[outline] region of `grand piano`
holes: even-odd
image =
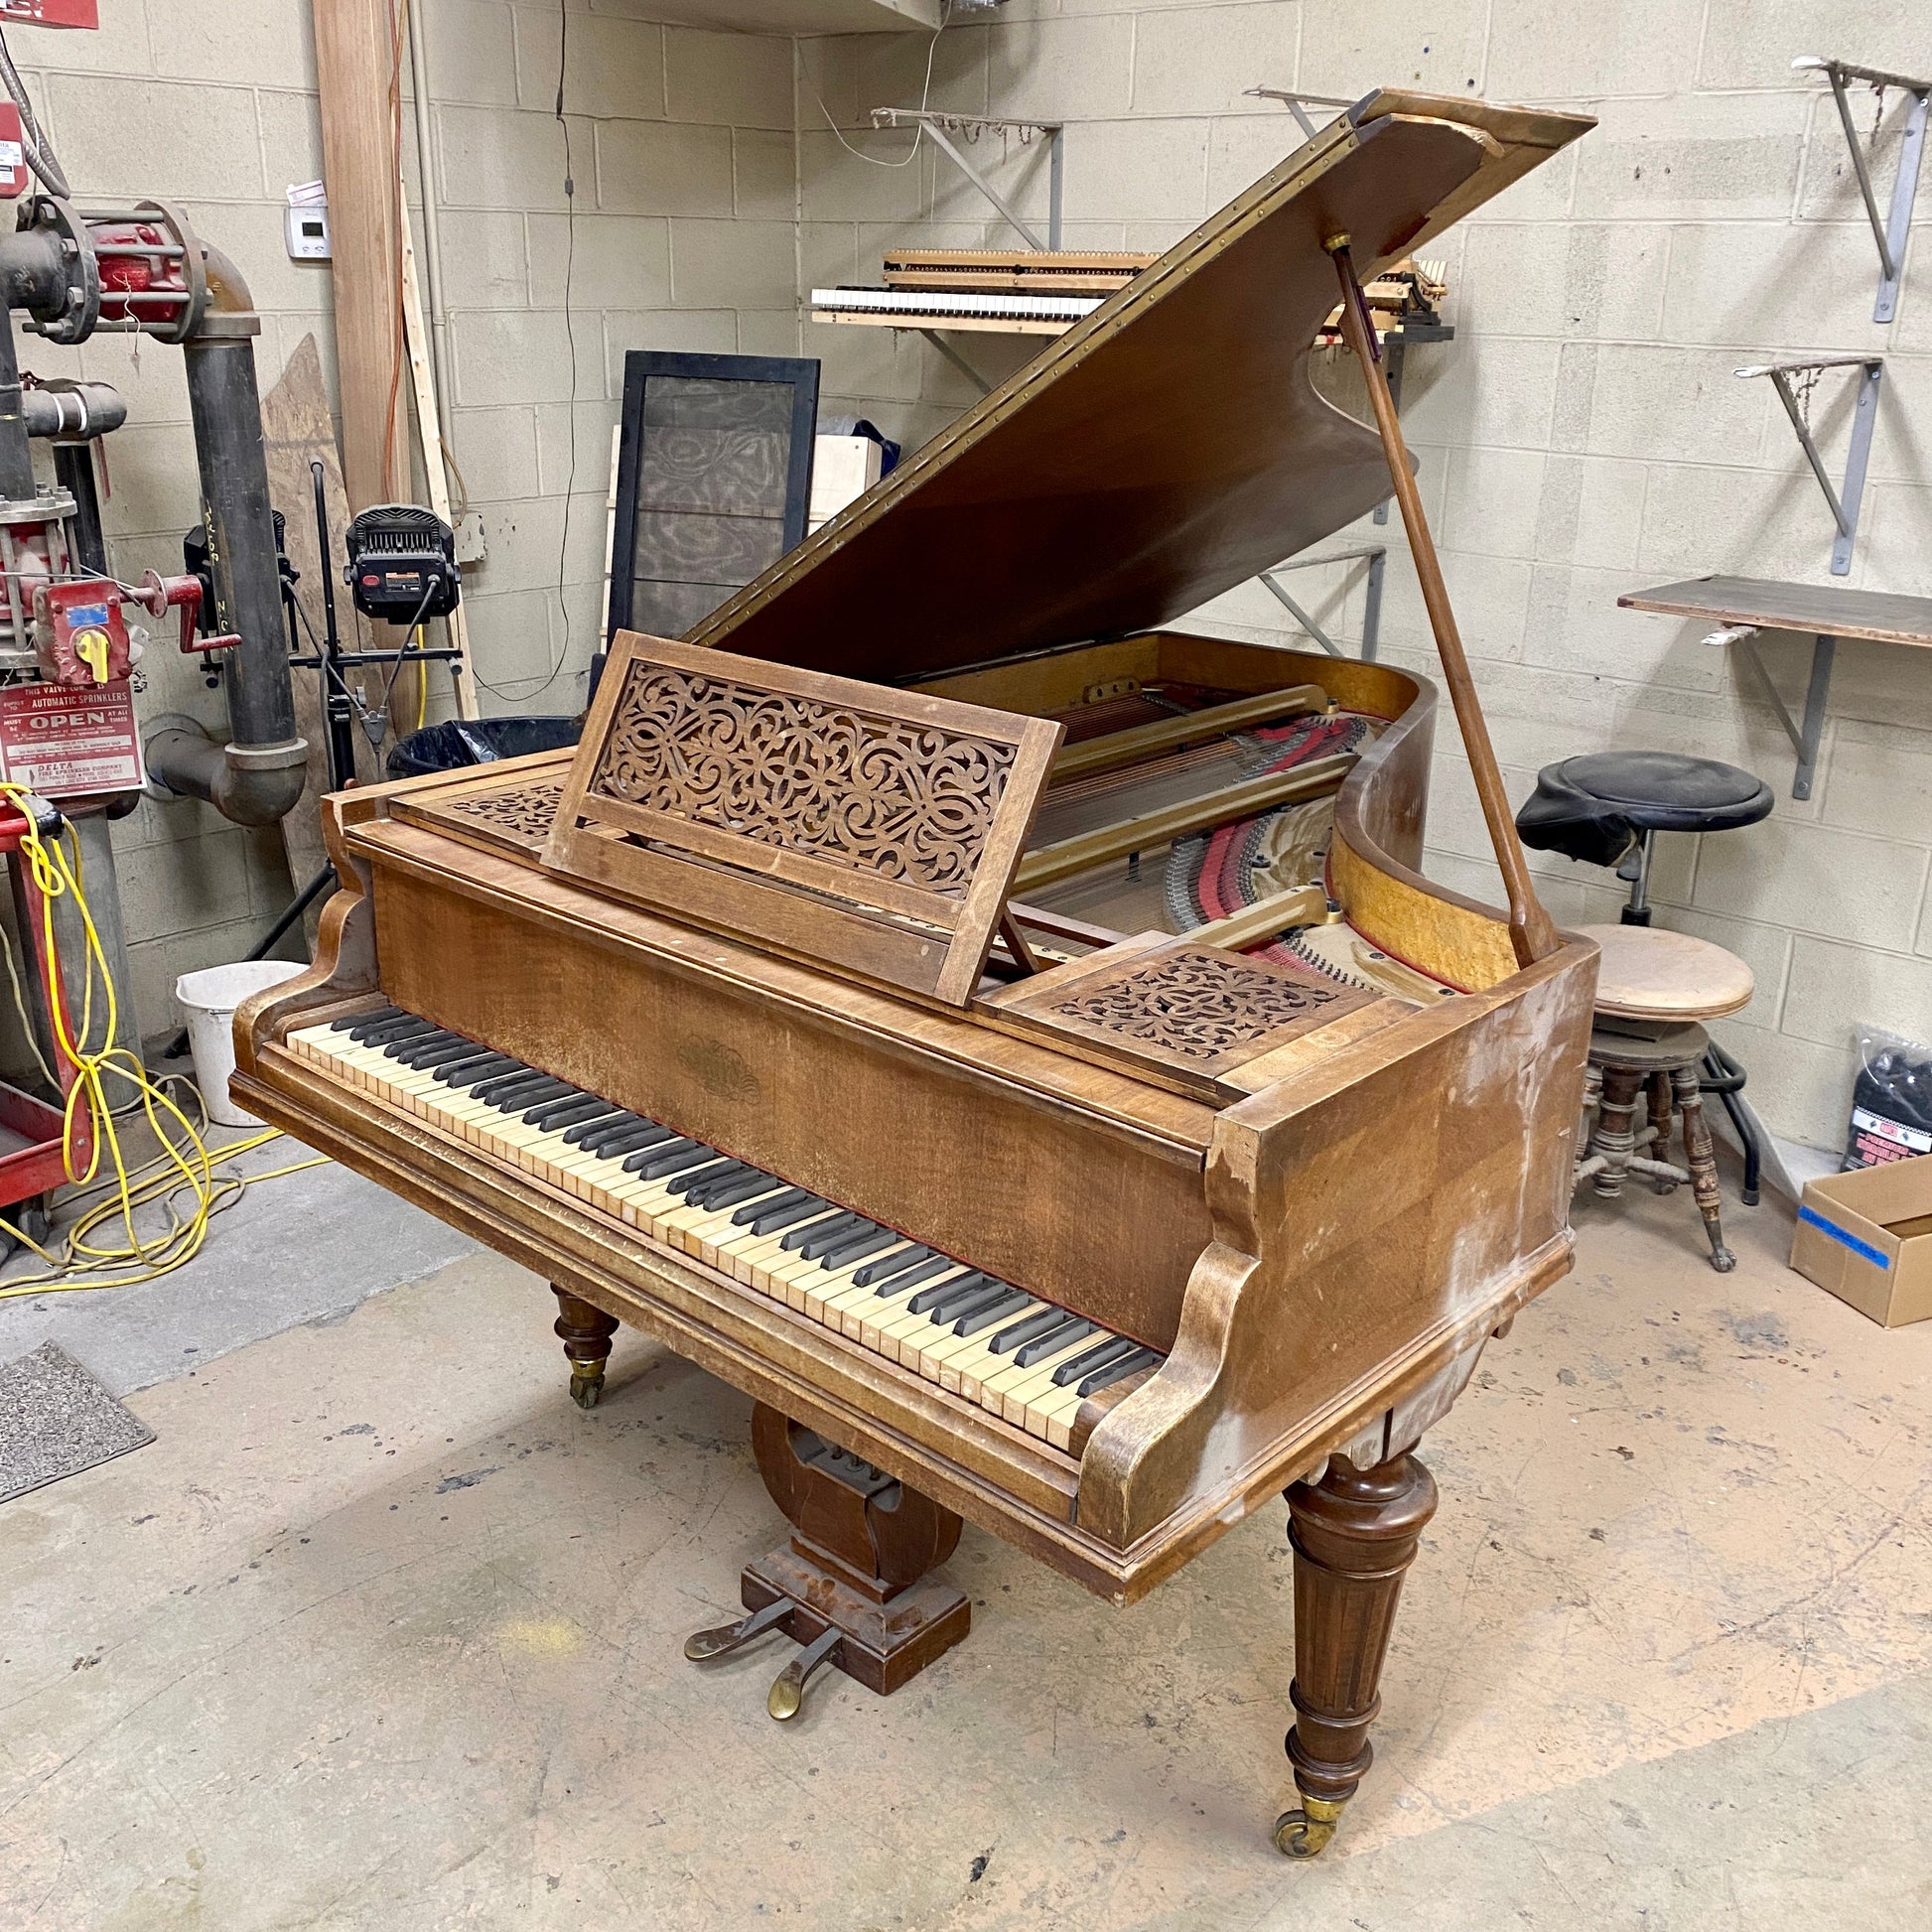
[[[1362,1778],[1395,1600],[1436,1497],[1415,1446],[1464,1388],[1486,1343],[1571,1265],[1566,1211],[1594,978],[1594,949],[1555,931],[1530,888],[1358,287],[1586,130],[1586,119],[1386,90],[1365,98],[680,641],[619,635],[576,751],[333,795],[324,816],[338,876],[312,968],[236,1016],[238,1101],[548,1279],[578,1402],[596,1402],[617,1325],[628,1321],[754,1398],[753,1450],[791,1534],[743,1573],[744,1618],[689,1640],[697,1660],[782,1633],[797,1645],[767,1701],[784,1718],[822,1663],[888,1694],[968,1634],[969,1605],[941,1569],[970,1521],[1124,1607],[1285,1489],[1295,1562],[1294,1803],[1275,1828],[1284,1853],[1318,1853]],[[1168,628],[1181,616],[1396,494],[1510,901],[1493,909],[1429,883],[1419,871],[1436,691],[1418,674]],[[1339,293],[1374,426],[1315,394],[1310,346]]]

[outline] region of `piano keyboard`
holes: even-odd
[[[896,314],[924,317],[953,316],[1075,322],[1097,309],[1105,298],[1058,295],[976,294],[963,291],[835,288],[812,290],[813,308],[833,313]]]
[[[1157,1352],[800,1187],[400,1008],[390,1006],[291,1033],[285,1042],[296,1055],[706,1264],[1046,1442],[1067,1450],[1082,1403],[1155,1371],[1164,1359]]]

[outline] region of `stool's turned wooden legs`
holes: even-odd
[[[1613,1198],[1619,1196],[1636,1144],[1635,1119],[1645,1077],[1638,1068],[1610,1065],[1602,1069],[1601,1096],[1597,1125],[1591,1148],[1592,1158],[1600,1158],[1601,1164],[1592,1173],[1593,1190],[1600,1196]]]
[[[1682,1114],[1685,1146],[1696,1201],[1703,1217],[1712,1251],[1711,1262],[1717,1272],[1728,1272],[1735,1267],[1734,1257],[1724,1241],[1721,1223],[1721,1194],[1710,1131],[1702,1112],[1701,1086],[1695,1065],[1677,1068],[1671,1076],[1677,1108]]]
[[[1651,1173],[1653,1188],[1660,1194],[1672,1193],[1679,1181],[1667,1166],[1672,1134],[1673,1092],[1670,1073],[1658,1070],[1647,1077],[1649,1124],[1652,1132],[1648,1148],[1649,1158],[1666,1172]]]
[[[1277,1821],[1275,1843],[1287,1857],[1311,1858],[1325,1847],[1373,1757],[1368,1732],[1379,1711],[1378,1685],[1403,1579],[1438,1501],[1430,1471],[1408,1452],[1365,1471],[1334,1455],[1319,1483],[1298,1483],[1288,1491],[1295,1562],[1296,1675],[1290,1691],[1297,1719],[1285,1742],[1303,1804]]]
[[[553,1331],[562,1339],[571,1367],[570,1397],[585,1410],[598,1405],[618,1319],[553,1284],[560,1310]]]

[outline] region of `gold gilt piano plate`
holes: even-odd
[[[1311,386],[1310,343],[1353,275],[1409,252],[1585,131],[1587,119],[1390,90],[1364,99],[1159,260],[679,643],[618,638],[577,755],[334,795],[324,822],[343,888],[325,908],[315,967],[237,1014],[235,1096],[247,1107],[541,1273],[557,1288],[573,1395],[594,1399],[617,1322],[632,1323],[790,1421],[767,1441],[823,1439],[924,1501],[936,1551],[952,1511],[1119,1604],[1142,1595],[1286,1487],[1294,1522],[1296,1722],[1288,1749],[1302,1805],[1277,1827],[1284,1851],[1316,1851],[1361,1777],[1394,1599],[1434,1500],[1415,1446],[1463,1390],[1488,1339],[1570,1267],[1568,1197],[1594,985],[1594,948],[1555,932],[1533,896],[1378,368],[1355,341],[1379,431],[1334,410]],[[1380,728],[1310,781],[1333,816],[1316,890],[1348,931],[1433,995],[1419,1007],[1280,967],[1263,932],[1237,954],[1162,926],[1161,851],[1129,847],[1091,871],[1009,897],[1064,729],[1084,754],[1052,811],[1113,841],[1151,826],[1253,827],[1255,741],[1106,740],[1190,706],[1255,723],[1298,685]],[[1374,506],[1394,482],[1511,905],[1502,911],[1429,882],[1421,868],[1437,694],[1404,670],[1179,632],[1177,619]],[[1047,1326],[1058,1356],[1001,1367],[973,1325],[986,1312]],[[897,1315],[861,1270],[938,1271],[931,1313]],[[797,1212],[818,1253],[757,1217]],[[586,1122],[633,1163],[569,1140]],[[508,1074],[441,1084],[474,1057]],[[649,695],[656,723],[619,716]]]
[[[1049,722],[619,632],[544,853],[545,865],[610,891],[850,967],[960,1006],[976,985],[1063,731]]]

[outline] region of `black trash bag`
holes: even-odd
[[[540,715],[470,721],[451,721],[419,730],[396,742],[385,762],[392,778],[408,778],[571,747],[579,741],[584,721],[580,715]]]
[[[1932,1152],[1932,1046],[1872,1028],[1859,1028],[1861,1065],[1855,1088],[1841,1172],[1877,1166]]]

